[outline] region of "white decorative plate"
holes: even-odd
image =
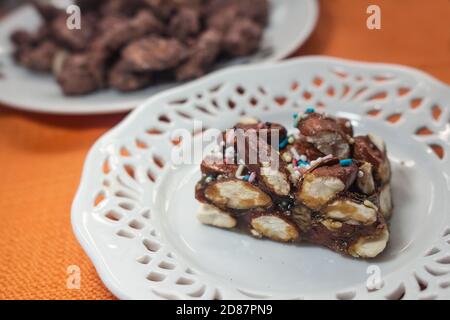
[[[178,84],[172,83],[151,87],[136,92],[123,94],[113,90],[108,90],[81,97],[67,97],[62,94],[58,85],[52,76],[33,73],[15,64],[11,57],[12,46],[9,40],[10,35],[15,29],[22,28],[33,30],[40,24],[40,19],[36,11],[30,6],[24,6],[0,21],[0,72],[2,76],[0,80],[0,102],[16,108],[42,112],[64,114],[90,114],[120,112],[130,110],[137,106],[154,94]],[[265,62],[281,60],[289,55],[305,41],[312,31],[317,21],[318,11],[317,0],[271,0],[272,6],[269,25],[265,30],[264,37],[260,52],[250,58],[234,60],[224,66],[236,64]]]
[[[214,299],[284,298],[295,299],[425,299],[450,298],[450,88],[420,71],[393,65],[360,63],[321,57],[309,57],[276,64],[231,68],[153,97],[97,142],[89,154],[72,210],[72,222],[76,235],[97,269],[106,286],[117,296],[124,299]],[[201,225],[194,216],[199,205],[194,198],[194,186],[200,175],[198,165],[175,165],[170,161],[172,152],[180,149],[174,130],[184,128],[196,133],[193,120],[202,121],[207,128],[229,129],[243,114],[292,126],[292,114],[312,105],[319,110],[351,118],[357,133],[376,133],[385,139],[393,167],[393,190],[395,209],[391,223],[391,239],[386,251],[376,259],[367,261],[346,257],[320,247],[308,245],[289,245],[254,239],[248,236]],[[384,285],[378,290],[367,290],[366,282],[379,274]]]

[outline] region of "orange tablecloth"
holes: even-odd
[[[85,156],[89,148],[99,136],[119,122],[125,115],[74,117],[40,115],[16,111],[5,107],[0,108],[0,299],[109,299],[113,297],[100,281],[93,266],[73,236],[70,221],[70,206],[77,187]],[[296,54],[322,54],[367,61],[378,61],[404,64],[419,68],[450,84],[450,2],[446,0],[322,0],[320,20],[313,36]],[[382,11],[382,30],[371,31],[366,28],[366,9],[369,4],[379,4]],[[66,289],[68,265],[78,265],[81,270],[81,286],[80,290]]]

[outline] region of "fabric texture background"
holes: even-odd
[[[73,235],[70,219],[70,207],[78,185],[84,159],[90,147],[101,135],[120,121],[125,115],[93,116],[64,116],[44,115],[21,112],[0,105],[0,299],[114,299],[113,295],[104,287],[91,263]],[[308,41],[295,55],[313,55],[320,54],[367,61],[396,63],[417,67],[450,85],[450,1],[446,0],[322,0],[320,19],[316,29]],[[382,29],[371,31],[366,28],[366,9],[371,4],[380,5],[382,12]],[[78,265],[81,271],[81,289],[68,289],[66,285],[68,276],[67,269],[71,265]]]

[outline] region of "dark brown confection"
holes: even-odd
[[[329,154],[344,159],[350,157],[350,145],[351,137],[346,133],[352,133],[352,129],[346,127],[345,123],[349,123],[348,121],[344,123],[343,121],[318,113],[313,113],[309,114],[305,114],[298,123],[298,129],[300,130],[300,134],[306,139],[306,141],[312,144],[321,152],[327,155]]]
[[[12,43],[16,45],[16,49],[20,50],[25,47],[28,48],[39,45],[39,43],[51,40],[49,36],[49,31],[44,27],[40,27],[37,32],[31,32],[24,30],[20,30],[22,29],[17,30],[11,34],[11,39]]]
[[[143,0],[144,3],[160,18],[165,20],[169,20],[172,15],[180,8],[191,8],[200,11],[202,4],[203,0]],[[224,0],[227,1],[229,0]]]
[[[220,9],[215,9],[218,11],[214,11],[210,14],[206,14],[206,24],[208,29],[213,29],[225,33],[230,28],[237,16],[238,11],[236,6],[228,6]]]
[[[21,64],[34,71],[47,72],[52,70],[53,61],[54,57],[58,50],[58,47],[54,43],[50,41],[46,41],[41,43],[35,47],[28,48],[18,51],[16,58]]]
[[[55,7],[46,0],[32,0],[31,2],[45,21],[50,21],[54,19],[59,15],[64,13],[62,10]]]
[[[188,57],[186,61],[175,70],[176,78],[179,81],[189,80],[190,79],[199,77],[205,74],[208,69],[213,63],[219,54],[222,43],[222,35],[218,32],[214,30],[209,30],[200,35],[197,41],[189,50]]]
[[[238,167],[236,164],[226,164],[223,162],[223,158],[218,159],[210,156],[203,158],[201,165],[201,171],[203,174],[212,175],[216,176],[222,174],[226,174],[226,175],[235,173]]]
[[[312,171],[315,176],[320,177],[332,177],[336,178],[340,180],[344,183],[346,190],[354,183],[358,171],[358,167],[354,164],[349,165],[344,167],[337,163],[337,164],[326,166],[320,166]]]
[[[260,128],[277,128],[281,133],[286,130],[280,125],[247,120],[233,127],[243,129],[244,143],[231,148],[246,154],[237,161],[216,163],[208,160],[220,158],[226,160],[229,147],[223,149],[223,156],[207,156],[201,165],[202,177],[195,187],[195,197],[202,205],[197,216],[201,223],[227,229],[238,229],[255,237],[284,242],[295,242],[306,241],[329,248],[334,251],[357,258],[374,258],[383,252],[389,240],[389,230],[386,221],[392,212],[389,179],[369,194],[362,191],[369,189],[371,174],[369,160],[374,164],[384,161],[389,162],[385,155],[384,143],[382,152],[376,145],[382,142],[369,137],[356,137],[355,148],[362,156],[363,160],[342,160],[329,154],[321,154],[313,144],[304,140],[305,136],[299,136],[289,143],[279,155],[276,150],[257,134]],[[352,137],[353,133],[347,119],[337,119],[314,113],[310,113],[301,119],[309,122],[300,124],[304,132],[314,137],[321,133],[344,134]],[[304,160],[293,161],[295,154]],[[284,160],[287,154],[291,154],[289,160]],[[336,149],[330,144],[330,150]]]
[[[248,18],[262,26],[267,24],[269,13],[269,2],[264,0],[232,0],[228,1],[218,0],[213,0],[208,2],[204,9],[207,20],[207,26],[215,28],[224,31],[229,28],[236,18]]]
[[[137,40],[129,44],[122,52],[122,58],[129,70],[137,72],[150,71],[160,71],[176,67],[178,65],[186,58],[187,54],[186,48],[177,40],[173,39],[167,39],[154,36],[147,37]]]
[[[235,19],[233,23],[229,29],[225,34],[224,39],[224,48],[229,55],[236,56],[245,56],[250,54],[256,50],[259,46],[262,36],[263,31],[261,27],[250,19]]]
[[[61,68],[56,76],[59,84],[66,95],[80,95],[95,91],[103,87],[104,85],[104,78],[103,57],[92,54],[85,54],[82,53],[78,54],[73,54],[66,57],[62,63]]]
[[[137,90],[147,86],[152,82],[152,75],[149,73],[142,73],[130,72],[129,70],[123,61],[119,61],[111,70],[108,77],[108,82],[111,87],[123,92],[127,92]]]
[[[136,16],[129,20],[124,17],[115,16],[113,17],[106,17],[99,23],[102,31],[98,38],[94,40],[93,48],[114,52],[121,48],[130,42],[140,38],[148,34],[157,34],[162,31],[163,28],[161,23],[151,12],[144,10],[137,12]]]
[[[238,15],[243,17],[247,17],[260,25],[265,25],[268,21],[269,12],[270,6],[269,2],[264,0],[234,0],[238,8]]]
[[[167,19],[171,16],[174,11],[176,7],[173,0],[144,0],[145,4],[150,8],[151,8],[154,13],[160,18],[163,19]]]
[[[170,35],[182,41],[186,40],[189,37],[195,36],[200,30],[200,18],[199,13],[197,10],[190,8],[182,8],[174,15],[173,15],[170,21],[168,30]]]
[[[247,131],[254,130],[260,139],[262,137],[261,133],[264,133],[265,141],[269,144],[277,144],[272,146],[277,147],[287,136],[287,131],[285,127],[280,124],[276,123],[268,122],[260,122],[255,124],[237,123],[234,128],[238,130],[241,129],[245,132]],[[278,140],[272,142],[272,134],[278,134]]]
[[[11,40],[12,42],[18,49],[26,46],[28,47],[33,45],[36,43],[35,38],[35,36],[29,32],[25,30],[17,30],[11,34]]]
[[[214,64],[225,62],[233,57],[253,54],[258,50],[263,29],[267,24],[269,9],[268,0],[76,0],[73,2],[81,8],[81,29],[68,29],[67,24],[69,16],[64,10],[45,0],[31,0],[33,5],[42,18],[43,24],[35,31],[31,32],[20,30],[12,33],[11,40],[14,46],[13,55],[17,63],[31,70],[43,72],[49,72],[54,69],[65,94],[86,94],[110,87],[123,91],[131,91],[154,84],[175,81],[183,81],[200,77],[214,68]],[[94,79],[81,85],[79,80],[89,73],[102,76],[100,81]],[[98,65],[90,64],[88,68],[81,57],[90,57],[100,58]],[[68,64],[63,64],[63,57],[76,55],[78,58]],[[72,69],[79,63],[84,69],[77,73]]]
[[[103,16],[120,15],[126,15],[131,16],[136,13],[136,11],[144,7],[144,4],[139,0],[108,0],[103,2],[100,7],[100,11]]]
[[[99,9],[100,5],[107,1],[103,0],[76,0],[75,3],[78,7],[79,6],[82,12],[90,11]]]
[[[370,139],[371,135],[366,136],[361,136],[355,137],[354,150],[353,149],[354,158],[361,161],[365,161],[369,163],[373,166],[374,170],[374,176],[376,180],[379,184],[383,184],[387,182],[390,178],[390,165],[386,155],[386,150],[380,150],[380,148],[384,148],[384,146],[377,146],[373,141],[375,138]]]
[[[300,155],[305,155],[310,161],[318,159],[316,158],[324,157],[324,154],[317,150],[313,144],[309,143],[304,140],[298,139],[291,145],[287,148],[281,151],[282,154],[288,153],[286,154],[291,154],[291,152],[291,148],[295,149],[296,153]],[[290,159],[291,158],[293,157],[290,155]]]
[[[114,52],[130,42],[149,34],[157,34],[162,31],[163,27],[160,21],[150,12],[146,10],[141,10],[131,19],[127,19],[122,16],[115,16],[103,18],[100,23],[100,27],[102,32],[94,42],[93,47],[95,49],[104,50]]]
[[[65,46],[72,50],[77,51],[81,51],[87,48],[89,43],[94,37],[96,29],[96,17],[92,15],[86,14],[82,16],[81,23],[81,29],[69,29],[67,26],[67,14],[61,14],[52,20],[50,27],[50,32],[52,36],[60,45]]]

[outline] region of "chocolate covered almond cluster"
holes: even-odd
[[[222,228],[243,230],[255,237],[285,242],[298,242],[305,241],[327,247],[334,251],[360,258],[373,258],[380,254],[385,248],[389,239],[389,232],[387,222],[393,210],[390,183],[391,172],[384,142],[374,135],[354,136],[350,120],[317,113],[310,108],[304,113],[294,115],[294,130],[288,130],[279,124],[250,119],[238,123],[231,129],[224,132],[216,149],[204,158],[201,165],[202,179],[196,184],[195,196],[202,204],[197,216],[201,223]]]
[[[33,71],[52,73],[66,95],[82,95],[106,88],[112,88],[125,92],[141,89],[153,84],[170,81],[182,81],[200,77],[213,68],[215,64],[237,57],[247,56],[256,52],[260,45],[264,28],[268,22],[269,6],[268,0],[78,0],[73,2],[81,9],[80,28],[69,28],[68,23],[69,17],[65,9],[53,6],[51,1],[43,0],[31,0],[44,22],[36,31],[17,30],[10,36],[15,48],[14,57],[17,63]]]

